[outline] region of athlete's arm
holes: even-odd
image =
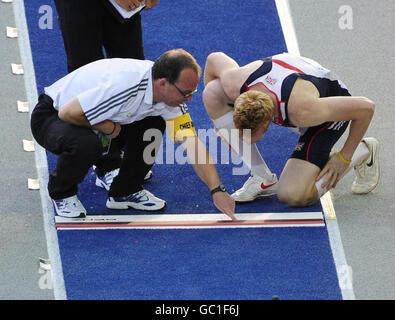
[[[214,52],[209,54],[206,61],[204,72],[204,85],[207,85],[211,81],[216,79],[220,79],[223,75],[225,73],[230,70],[240,68],[236,61],[222,52]]]
[[[360,141],[361,141],[365,134],[373,117],[375,106],[374,102],[364,97],[329,97],[320,99],[317,103],[317,108],[322,107],[327,114],[328,121],[338,121],[351,120],[349,134],[341,152],[346,159],[351,159],[354,152]]]
[[[318,90],[310,82],[297,80],[288,103],[288,114],[292,124],[301,127],[309,127],[321,124],[330,121],[349,121],[351,122],[348,136],[341,151],[342,156],[350,161],[358,145],[364,136],[368,128],[374,113],[375,106],[374,102],[369,99],[364,97],[342,96],[319,98]],[[323,184],[329,189],[336,186],[336,182],[342,175],[348,166],[336,156],[332,156],[324,168],[317,177],[317,181],[327,173],[327,177]]]
[[[119,133],[121,129],[120,124],[112,121],[108,120],[103,121],[92,126],[89,122],[85,115],[81,106],[77,98],[75,98],[70,101],[59,108],[58,116],[62,120],[71,123],[75,125],[88,127],[96,130],[100,131],[105,134],[112,133],[108,138],[115,138]]]
[[[204,83],[206,87],[213,80],[219,79],[224,92],[228,98],[233,102],[240,94],[240,89],[250,75],[263,63],[261,60],[257,60],[240,67],[236,61],[222,52],[214,52],[207,57],[204,78]]]
[[[216,119],[232,110],[229,104],[233,103],[240,94],[240,88],[245,80],[245,76],[237,62],[222,52],[213,52],[207,58],[204,73],[204,81],[205,87],[202,96],[206,110],[211,119]]]
[[[320,99],[316,106],[318,108],[322,107],[327,114],[327,118],[331,121],[336,121],[351,120],[348,136],[340,152],[345,159],[351,160],[358,145],[364,136],[368,128],[374,113],[375,104],[372,101],[364,97],[330,97]],[[338,156],[332,155],[326,165],[317,177],[317,182],[327,173],[328,173],[322,185],[328,189],[336,187],[337,183],[345,171],[348,167]]]
[[[300,127],[309,127],[318,125],[330,121],[351,121],[349,136],[342,150],[342,154],[345,158],[350,159],[359,143],[362,139],[366,132],[373,116],[375,107],[374,102],[369,99],[364,97],[344,96],[340,96],[320,98],[318,91],[311,82],[299,79],[295,84],[288,103],[288,114],[293,125]]]
[[[187,153],[187,155],[196,173],[199,177],[208,187],[210,191],[221,184],[218,174],[211,157],[206,148],[198,137],[189,137],[184,139],[183,146]],[[235,207],[235,202],[227,192],[217,192],[213,194],[213,203],[221,212],[229,216],[232,220],[236,220],[234,215]]]

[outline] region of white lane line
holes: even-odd
[[[290,11],[288,0],[275,0],[275,2],[277,9],[282,29],[288,52],[296,55],[300,55],[300,53],[296,34],[292,18]]]
[[[60,256],[56,229],[54,223],[54,216],[53,207],[48,195],[46,188],[41,188],[40,191],[43,213],[45,236],[46,234],[48,252],[52,267],[52,276],[55,300],[63,300],[67,299]],[[24,77],[27,97],[29,105],[35,105],[38,100],[37,89],[33,62],[25,11],[23,0],[14,0],[13,4],[16,26],[19,31],[18,43],[19,43],[21,57],[24,68],[25,75]],[[38,176],[42,185],[47,185],[48,181],[48,168],[46,154],[45,150],[36,143],[35,152],[35,158]]]
[[[335,264],[341,292],[344,300],[355,300],[355,297],[352,285],[352,273],[350,272],[350,268],[347,263],[341,239],[340,233],[332,200],[330,196],[330,191],[320,199],[321,200],[327,227],[330,244]],[[288,51],[289,52],[295,54],[300,55],[300,51],[289,5],[288,0],[275,0],[275,1]]]

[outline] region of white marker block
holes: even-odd
[[[28,178],[28,189],[33,190],[39,190],[40,188],[39,181],[38,179],[34,179]]]
[[[22,140],[23,144],[23,150],[27,152],[34,152],[35,150],[34,141],[27,140],[24,139]]]
[[[24,69],[22,64],[19,64],[11,63],[12,73],[16,75],[23,75],[24,73]]]
[[[6,36],[9,38],[17,38],[18,36],[18,29],[16,28],[11,27],[7,26],[6,29]]]
[[[28,113],[29,111],[29,104],[28,102],[20,101],[18,99],[17,104],[17,108],[18,112],[24,113]]]

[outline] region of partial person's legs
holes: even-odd
[[[32,133],[37,142],[47,150],[59,156],[56,168],[50,175],[48,188],[49,194],[52,199],[61,199],[72,196],[77,194],[78,184],[82,182],[89,169],[96,160],[101,155],[102,147],[98,138],[92,130],[85,127],[73,125],[67,122],[60,120],[57,112],[49,102],[53,102],[49,97],[42,95],[39,103],[33,111],[31,119]]]
[[[126,142],[125,151],[119,173],[114,179],[109,191],[109,198],[107,201],[106,206],[111,209],[124,209],[133,208],[139,210],[154,211],[163,209],[166,205],[165,201],[156,197],[142,187],[144,178],[151,168],[153,164],[158,150],[160,146],[165,128],[165,121],[160,117],[149,117],[139,121],[135,122],[131,124],[122,126],[121,134],[124,135]],[[154,144],[154,148],[150,147]]]
[[[316,178],[320,171],[319,167],[307,161],[294,158],[292,158],[287,161],[279,179],[277,193],[278,199],[282,202],[290,206],[295,207],[307,206],[311,205],[319,199],[315,183]]]
[[[132,19],[122,24],[116,20],[114,16],[109,12],[105,12],[104,15],[103,38],[103,42],[107,58],[130,58],[144,60],[145,58],[143,44],[141,18],[140,14],[135,15]]]
[[[59,119],[57,111],[53,108],[52,99],[45,95],[41,95],[38,103],[32,113],[31,122],[31,127],[33,135],[37,142],[47,150],[59,156],[58,157],[56,168],[49,176],[48,191],[51,198],[54,204],[57,214],[66,217],[74,217],[85,216],[86,210],[77,198],[78,184],[82,182],[89,169],[96,160],[101,155],[102,147],[98,138],[91,129],[73,125]]]
[[[291,157],[287,162],[280,177],[278,188],[278,197],[280,201],[291,206],[307,206],[312,204],[325,194],[328,190],[321,186],[327,175],[325,175],[318,181],[315,180],[328,161],[330,152],[335,144],[347,128],[348,122],[344,122],[337,125],[331,123],[327,123],[314,127],[309,128],[300,138]],[[367,193],[374,189],[378,182],[379,178],[378,153],[379,149],[379,144],[377,140],[373,138],[364,138],[360,143],[354,153],[351,163],[340,179],[354,167],[357,175],[352,187],[353,193]]]
[[[64,42],[67,58],[68,71],[70,72],[86,64],[104,58],[102,46],[103,46],[103,14],[105,9],[100,1],[92,0],[55,0],[56,7],[59,18],[59,22]]]
[[[144,141],[144,134],[149,130],[155,130],[162,135],[165,129],[165,121],[160,117],[147,117],[145,119],[123,126],[120,134],[123,135],[126,141],[125,151],[118,176],[114,179],[109,192],[109,196],[125,196],[143,189],[142,185],[145,176],[151,168],[154,162],[148,163],[144,158],[144,151],[148,145],[155,143],[156,149],[155,156],[157,151],[159,148],[161,141],[155,140]]]
[[[55,171],[50,174],[48,187],[51,198],[56,199],[62,199],[77,194],[78,186],[83,180],[88,171],[97,158],[101,156],[102,147],[98,138],[89,128],[81,127],[68,124],[63,121],[59,121],[50,126],[47,131],[47,136],[45,144],[46,148],[53,153],[58,155],[57,165]],[[60,136],[59,132],[63,133]]]
[[[302,159],[290,158],[287,162],[280,177],[278,185],[278,197],[280,201],[290,206],[299,207],[312,205],[329,190],[320,186],[325,179],[325,176],[318,181],[316,179],[321,169],[317,166]],[[356,173],[356,177],[353,183],[352,188],[353,193],[360,194],[365,194],[371,191],[377,186],[379,179],[379,169],[378,160],[379,144],[377,140],[373,138],[364,138],[358,146],[353,156],[352,161],[347,170],[342,174],[342,179],[353,167]]]

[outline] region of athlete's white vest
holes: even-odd
[[[276,96],[278,107],[278,119],[275,120],[275,123],[284,126],[284,120],[286,116],[285,108],[286,104],[282,97],[282,88],[284,80],[290,75],[296,73],[305,74],[320,78],[326,78],[333,81],[337,81],[343,88],[347,89],[345,85],[339,80],[338,76],[315,61],[307,58],[294,55],[287,53],[281,53],[283,54],[274,55],[271,60],[272,62],[272,66],[271,71],[249,83],[245,85],[248,88],[258,83],[262,84]],[[295,131],[301,135],[306,130],[303,128],[288,127],[290,130]]]

